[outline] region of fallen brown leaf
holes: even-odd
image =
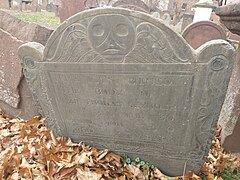
[[[201,178],[192,172],[187,172],[183,177],[170,177],[165,175],[158,168],[151,169],[146,165],[142,166],[138,165],[134,166],[123,161],[122,157],[114,153],[107,149],[100,151],[93,147],[87,146],[82,143],[77,144],[72,142],[71,139],[64,137],[55,137],[52,131],[45,126],[45,120],[38,117],[26,121],[18,118],[12,118],[0,112],[0,179],[8,180],[9,179],[19,179],[50,180],[59,179],[63,180],[94,179],[111,179],[122,180],[127,179],[131,180],[138,179],[142,180],[146,179],[153,180],[157,179],[164,180],[175,180],[179,179],[188,180],[200,180]],[[208,157],[201,170],[201,176],[205,176],[207,180],[223,180],[216,174],[223,172],[226,167],[231,167],[234,169],[240,169],[240,157],[233,157],[230,153],[225,153],[221,145],[220,140],[221,128],[217,126],[215,137],[212,142],[212,146],[209,152]]]

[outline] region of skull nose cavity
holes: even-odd
[[[112,36],[113,35],[109,35],[108,40],[109,42],[108,47],[111,48],[116,48],[116,44]]]
[[[115,45],[113,41],[112,40],[109,44],[110,49],[111,48],[115,47]]]

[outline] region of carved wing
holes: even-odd
[[[53,56],[52,57],[47,59],[47,61],[56,62],[86,62],[93,61],[96,56],[97,56],[89,45],[89,44],[87,40],[86,29],[83,25],[76,23],[75,23],[65,29],[62,33]],[[93,57],[88,57],[91,56]]]
[[[128,63],[169,63],[186,62],[190,60],[186,58],[184,59],[178,55],[178,53],[174,51],[174,49],[168,40],[165,33],[154,25],[147,23],[141,23],[136,27],[137,35],[136,46],[132,52],[128,54],[128,55],[125,60]]]

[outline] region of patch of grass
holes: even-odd
[[[218,173],[218,176],[225,180],[240,180],[240,171],[239,173],[237,169],[234,169],[234,171],[231,167],[227,167],[222,173]]]
[[[135,160],[133,160],[128,156],[125,154],[123,156],[122,154],[123,161],[127,163],[128,164],[130,164],[134,166],[140,165],[138,166],[142,167],[146,166],[148,167],[152,170],[154,169],[154,165],[151,164],[142,160],[138,157],[135,158]]]
[[[42,25],[53,27],[58,27],[56,26],[60,25],[60,19],[54,15],[56,14],[52,12],[37,12],[35,13],[20,13],[12,14],[16,17],[24,21],[30,22]]]

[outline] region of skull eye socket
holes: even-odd
[[[115,31],[117,35],[122,37],[123,36],[127,36],[129,33],[128,27],[126,25],[122,24],[118,24],[115,28]]]
[[[96,24],[98,25],[94,25],[92,28],[93,34],[95,36],[103,36],[104,32],[104,29],[102,25],[100,24]]]

